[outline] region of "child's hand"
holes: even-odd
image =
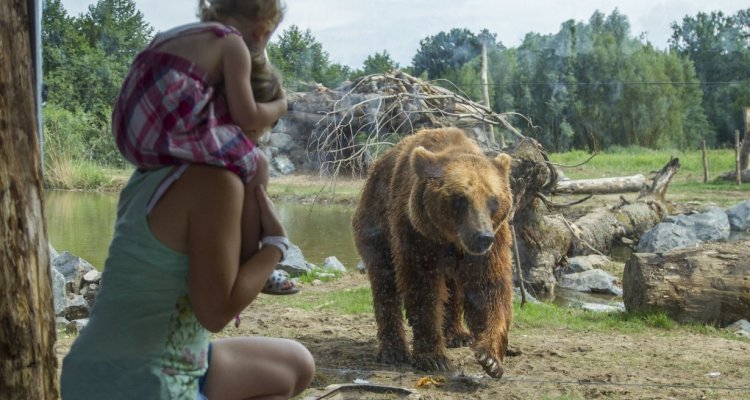
[[[262,236],[287,236],[286,232],[277,215],[276,214],[274,205],[268,196],[263,185],[259,185],[256,189],[256,197],[259,205],[261,228],[261,232]]]

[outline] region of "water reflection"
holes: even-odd
[[[117,193],[103,193],[52,191],[46,193],[45,212],[50,243],[59,251],[68,251],[83,258],[99,269],[103,267],[113,230],[118,197]],[[350,270],[354,270],[359,259],[353,244],[350,226],[353,208],[337,205],[326,206],[318,205],[303,205],[281,201],[275,202],[277,210],[292,242],[299,246],[308,261],[320,266],[326,257],[335,256]]]

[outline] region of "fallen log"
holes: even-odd
[[[625,266],[623,280],[624,302],[627,311],[644,312],[662,311],[677,321],[708,323],[725,326],[738,320],[750,318],[750,240],[729,243],[721,242],[707,244],[696,248],[675,249],[662,254],[646,253],[633,253]]]
[[[605,178],[574,180],[559,181],[552,192],[556,194],[604,194],[634,192],[639,192],[647,186],[646,177],[641,174],[630,176]]]
[[[536,297],[543,299],[553,297],[556,283],[555,270],[565,257],[592,254],[609,254],[613,244],[626,237],[635,243],[641,235],[661,220],[668,212],[664,197],[667,187],[679,168],[679,159],[672,159],[661,169],[633,202],[624,201],[619,205],[594,209],[572,222],[563,215],[550,214],[548,205],[538,193],[555,180],[549,174],[555,169],[546,169],[542,146],[527,139],[508,152],[514,157],[511,187],[517,202],[514,221],[524,281]]]

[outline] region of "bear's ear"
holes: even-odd
[[[442,176],[443,171],[437,155],[433,153],[421,146],[413,148],[410,161],[412,169],[413,169],[418,177],[422,179],[431,178],[437,178]]]
[[[495,166],[501,173],[505,174],[509,174],[511,170],[511,166],[512,160],[511,156],[505,153],[499,153],[492,161]]]

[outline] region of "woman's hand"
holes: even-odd
[[[268,196],[263,185],[258,185],[256,189],[256,196],[259,207],[261,227],[261,236],[287,236],[286,232],[277,215],[276,214],[274,205]]]

